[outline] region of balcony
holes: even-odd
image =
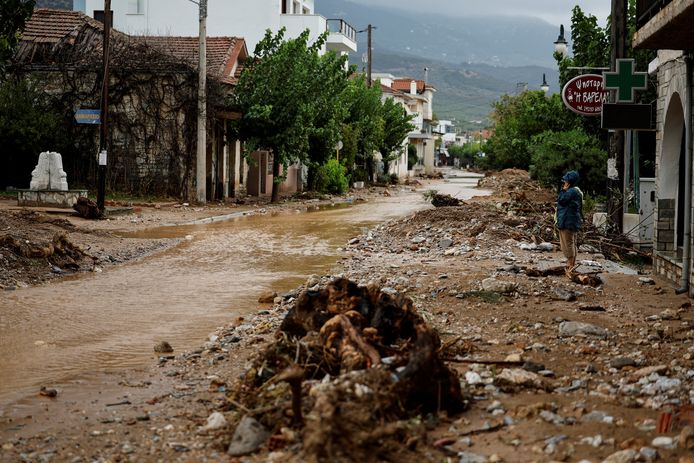
[[[329,34],[327,41],[327,45],[328,49],[339,53],[342,52],[357,52],[356,29],[342,19],[327,19],[327,27]]]
[[[308,14],[282,14],[280,20],[280,25],[286,28],[286,38],[293,38],[299,36],[304,30],[308,29],[311,31],[309,39],[311,43],[316,40],[321,34],[328,31],[329,33],[326,44],[327,49],[338,53],[345,52],[357,52],[356,36],[356,32],[354,28],[342,20],[326,20],[322,15]]]
[[[685,50],[694,48],[694,29],[691,25],[694,21],[694,0],[637,0],[637,31],[634,36],[633,47],[637,49],[662,49]]]

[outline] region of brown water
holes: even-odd
[[[144,260],[59,282],[0,294],[0,415],[3,407],[30,393],[34,395],[41,385],[54,385],[95,372],[132,368],[152,364],[154,356],[152,348],[157,341],[166,340],[179,352],[198,347],[215,328],[257,308],[258,295],[269,290],[280,292],[289,290],[304,282],[309,275],[328,273],[340,257],[337,249],[365,228],[387,219],[401,216],[426,206],[419,194],[349,207],[339,207],[308,213],[299,212],[247,217],[206,225],[177,226],[150,230],[136,235],[140,237],[190,237],[180,245]]]
[[[401,217],[428,206],[418,193],[346,207],[334,207],[307,213],[295,212],[250,216],[212,224],[166,227],[139,232],[136,237],[189,237],[179,245],[143,260],[108,269],[101,273],[83,275],[41,286],[0,293],[0,414],[19,399],[36,393],[41,385],[58,385],[77,380],[88,380],[99,372],[110,372],[152,365],[156,358],[152,348],[160,339],[170,342],[177,353],[199,347],[210,333],[239,316],[256,310],[258,295],[268,291],[286,292],[304,282],[310,274],[328,274],[342,255],[337,249],[367,228],[392,218]],[[463,181],[455,196],[466,198],[481,192]]]

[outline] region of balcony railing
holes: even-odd
[[[673,0],[637,0],[636,7],[636,21],[637,29],[641,28],[660,11]]]
[[[329,32],[334,33],[340,33],[347,37],[350,41],[356,42],[356,30],[348,23],[341,19],[327,19],[327,28]]]

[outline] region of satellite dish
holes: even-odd
[[[341,150],[343,147],[344,146],[342,141],[338,141],[336,145],[335,144],[335,149],[337,150]]]

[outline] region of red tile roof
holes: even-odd
[[[26,23],[24,31],[22,35],[22,40],[37,42],[57,42],[77,29],[88,23],[95,27],[102,29],[102,24],[80,12],[39,8],[41,9],[35,9],[31,17]]]
[[[233,68],[239,61],[247,57],[246,45],[244,39],[235,37],[208,37],[206,44],[207,68],[208,74],[220,79],[222,82],[232,84],[236,82],[238,69]],[[158,36],[144,36],[142,37],[133,37],[133,39],[142,41],[146,44],[188,63],[197,70],[199,59],[199,46],[198,37]]]
[[[416,89],[417,93],[423,93],[426,87],[424,80],[404,79],[397,79],[393,81],[392,88],[404,92],[409,93],[411,88],[411,82],[414,80],[416,83]]]
[[[80,12],[40,8],[35,10],[32,16],[27,22],[22,37],[23,43],[46,44],[57,43],[71,35],[77,35],[81,29],[87,26],[102,32],[103,24]],[[207,37],[207,66],[208,74],[226,84],[235,84],[241,69],[240,62],[247,57],[247,51],[244,39],[235,37]],[[125,42],[132,41],[140,43],[185,63],[194,69],[198,67],[198,37],[146,36],[129,36],[114,29],[113,38],[120,38]]]

